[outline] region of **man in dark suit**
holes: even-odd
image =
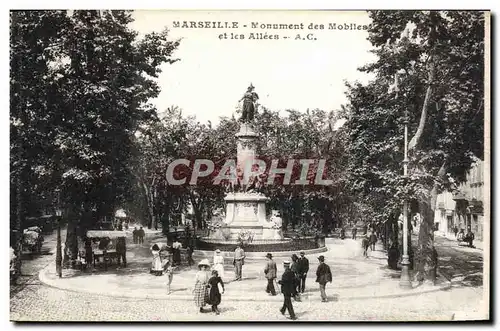
[[[317,277],[316,282],[318,282],[320,286],[320,291],[322,302],[327,302],[327,297],[325,289],[326,285],[328,282],[332,283],[332,274],[330,268],[324,261],[325,260],[324,256],[319,256],[318,259],[320,264],[319,265],[316,273]]]
[[[285,260],[284,265],[285,270],[282,276],[282,279],[278,282],[281,286],[281,291],[284,296],[284,301],[283,306],[279,311],[284,315],[287,309],[289,313],[292,320],[296,319],[291,300],[291,297],[295,290],[295,275],[290,269],[290,262]]]
[[[274,281],[277,276],[277,269],[276,264],[274,260],[272,260],[272,255],[271,253],[267,253],[266,258],[267,258],[267,262],[264,270],[265,276],[268,282],[267,283],[266,292],[273,296],[277,295],[276,294],[276,291],[274,287]]]
[[[302,250],[302,252],[300,252],[300,257],[298,261],[298,267],[299,279],[300,283],[299,284],[299,288],[298,288],[300,293],[304,293],[305,289],[305,283],[307,275],[307,273],[309,269],[309,262],[307,258],[306,259],[305,254]]]

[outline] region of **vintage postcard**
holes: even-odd
[[[486,321],[490,319],[490,12],[441,10],[308,11],[234,10],[14,10],[10,12],[10,320],[16,322],[116,322],[281,321],[290,323],[324,321]]]

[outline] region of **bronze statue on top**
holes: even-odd
[[[256,110],[256,106],[255,103],[259,98],[257,94],[254,90],[254,87],[251,83],[246,92],[242,98],[239,100],[242,101],[243,99],[243,104],[242,115],[240,119],[240,121],[244,123],[248,123],[253,121]]]

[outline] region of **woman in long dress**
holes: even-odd
[[[198,266],[200,270],[196,273],[194,290],[193,291],[194,297],[194,301],[200,312],[203,312],[203,308],[209,300],[208,286],[209,276],[210,278],[209,271],[209,260],[205,259],[199,262]]]
[[[212,276],[209,280],[209,285],[210,289],[209,294],[209,301],[212,306],[212,311],[219,315],[220,313],[218,306],[221,302],[221,294],[224,293],[224,284],[222,280],[219,276],[217,270],[212,270]]]
[[[151,273],[155,275],[156,276],[161,276],[163,273],[163,269],[161,261],[160,253],[160,249],[158,245],[154,244],[151,248],[151,250],[153,257]]]
[[[221,254],[221,252],[218,248],[215,252],[215,254],[213,260],[213,269],[217,271],[218,275],[222,280],[225,279],[224,276],[224,258]]]

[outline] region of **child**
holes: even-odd
[[[171,294],[171,285],[173,278],[173,272],[174,268],[171,266],[170,261],[168,261],[165,263],[164,270],[165,274],[167,277],[167,288],[168,294]]]
[[[220,304],[221,300],[221,294],[224,293],[224,285],[222,279],[218,276],[218,272],[215,270],[212,271],[212,276],[209,280],[208,282],[208,286],[210,287],[209,297],[209,301],[212,306],[212,311],[218,315],[221,313],[218,309],[218,305]]]

